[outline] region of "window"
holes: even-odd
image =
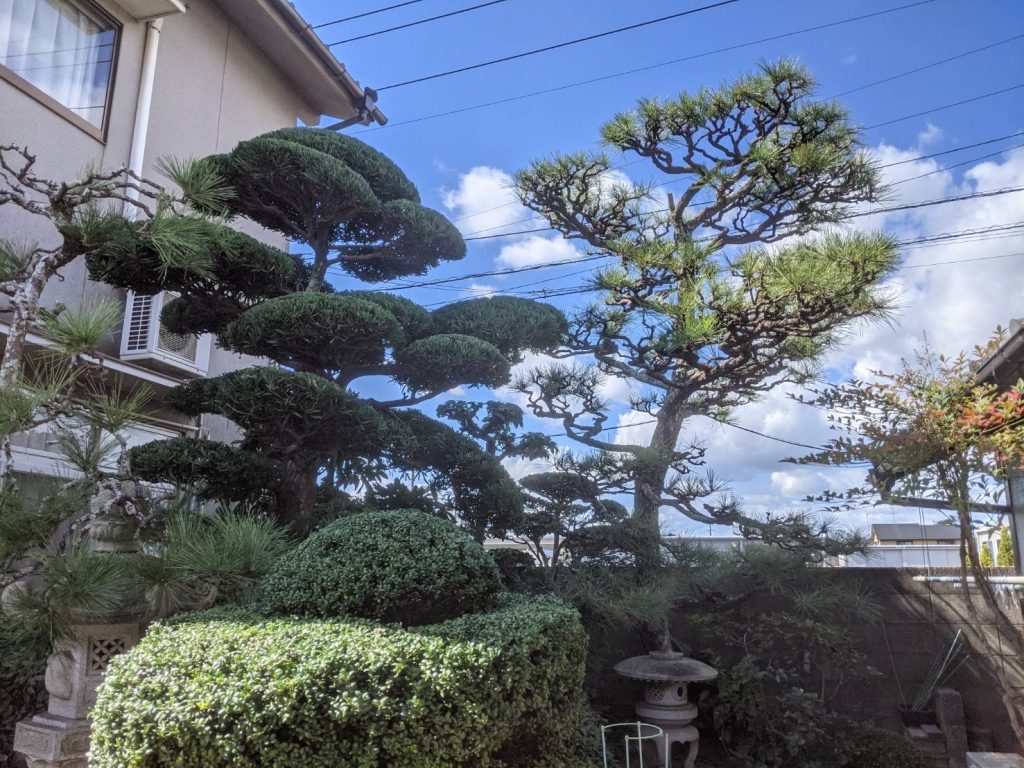
[[[85,0],[0,0],[0,65],[92,126],[102,130],[105,122],[118,36],[118,25]]]
[[[908,546],[913,544],[913,540],[896,540],[894,545],[901,546]]]
[[[950,545],[959,544],[958,540],[954,539],[939,539],[937,543],[941,545]]]

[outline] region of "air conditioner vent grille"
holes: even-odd
[[[169,332],[161,323],[158,339],[158,348],[169,353],[174,354],[192,361],[196,359],[198,339],[197,335],[187,334],[180,334]]]
[[[131,352],[145,351],[148,346],[148,339],[153,310],[153,296],[134,294],[128,320],[127,337],[125,344],[126,351]]]

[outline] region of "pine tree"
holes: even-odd
[[[1007,525],[1001,525],[996,554],[996,565],[1000,567],[1012,567],[1016,564],[1011,531]]]
[[[877,169],[861,147],[858,133],[839,104],[814,100],[815,82],[803,68],[786,60],[713,90],[706,89],[667,100],[648,99],[604,125],[601,136],[608,147],[649,161],[673,186],[664,210],[654,199],[655,185],[616,183],[609,155],[579,153],[538,161],[517,176],[517,191],[522,203],[545,217],[554,228],[618,262],[598,276],[595,287],[606,291],[605,302],[580,311],[571,321],[568,352],[596,359],[596,367],[557,364],[536,370],[514,383],[527,396],[536,415],[559,419],[572,440],[617,457],[632,479],[633,513],[642,552],[655,559],[660,511],[670,508],[704,524],[739,524],[761,534],[816,538],[822,532],[801,519],[788,526],[749,519],[713,474],[701,475],[703,448],[685,443],[685,427],[697,416],[726,419],[731,411],[785,382],[804,382],[821,358],[859,320],[886,317],[892,301],[876,286],[897,264],[897,250],[889,237],[822,231],[843,219],[855,204],[877,200],[882,192]],[[631,406],[655,418],[653,437],[642,444],[605,439],[609,406],[599,396],[600,381],[609,376],[627,379],[637,391]]]
[[[406,298],[368,290],[336,291],[328,278],[336,272],[371,282],[422,273],[443,260],[462,259],[466,249],[458,230],[440,214],[421,205],[416,188],[392,161],[358,140],[326,131],[294,128],[276,131],[239,144],[229,153],[174,167],[174,179],[186,191],[209,188],[209,178],[220,178],[226,191],[220,198],[192,198],[193,205],[207,213],[245,218],[288,237],[301,249],[290,255],[225,226],[222,245],[205,271],[168,267],[130,237],[108,236],[103,248],[89,249],[88,265],[94,278],[140,292],[173,291],[181,295],[165,308],[164,323],[176,333],[215,333],[221,348],[270,360],[277,366],[261,365],[183,384],[170,395],[169,404],[188,415],[219,414],[240,425],[245,435],[236,446],[185,438],[152,443],[133,450],[132,466],[144,479],[188,483],[208,498],[259,500],[272,506],[280,518],[301,529],[310,525],[318,500],[358,480],[371,482],[393,472],[414,472],[450,489],[455,513],[475,514],[478,533],[493,523],[499,528],[521,511],[521,499],[501,463],[446,426],[408,408],[459,385],[497,387],[507,382],[513,365],[524,351],[550,349],[559,342],[566,322],[555,308],[516,298],[467,300],[430,312]],[[384,377],[402,388],[402,397],[379,401],[358,395],[349,387],[367,377]]]

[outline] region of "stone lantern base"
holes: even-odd
[[[138,622],[122,623],[77,625],[69,638],[57,642],[47,664],[45,684],[50,696],[47,711],[16,724],[14,750],[25,756],[29,768],[87,768],[90,739],[90,722],[87,718],[96,700],[96,691],[112,658],[134,646],[141,636]]]
[[[29,768],[87,768],[90,742],[90,724],[88,720],[64,718],[60,716],[43,713],[17,723],[14,742],[14,749],[25,756]]]

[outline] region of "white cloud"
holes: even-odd
[[[477,166],[460,175],[457,187],[453,189],[441,189],[441,200],[463,234],[500,229],[533,215],[529,210],[520,205],[512,190],[513,178],[507,171],[488,166]]]
[[[844,54],[841,58],[841,64],[845,66],[852,66],[858,62],[858,54],[855,50],[850,50]]]
[[[473,298],[485,297],[493,295],[497,290],[496,286],[478,283],[472,283],[463,291],[467,296]]]
[[[522,240],[504,245],[496,258],[498,265],[508,267],[517,267],[550,264],[579,258],[582,254],[579,250],[568,241],[557,237],[546,237],[532,236]]]

